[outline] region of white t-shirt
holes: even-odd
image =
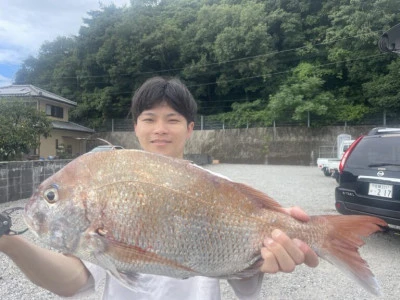
[[[83,288],[79,294],[73,297],[86,295],[102,288],[102,284],[105,280],[102,300],[127,300],[131,299],[138,300],[221,300],[220,284],[218,279],[203,277],[193,277],[186,279],[178,279],[161,276],[145,274],[140,274],[139,281],[139,286],[146,289],[140,288],[136,290],[132,290],[126,287],[117,280],[108,274],[103,268],[88,262],[84,262],[92,276],[87,285]],[[239,300],[250,300],[257,299],[261,289],[263,274],[260,274],[247,279],[235,280],[228,280]]]

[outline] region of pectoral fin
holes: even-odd
[[[119,261],[124,263],[128,263],[133,265],[136,263],[142,263],[157,264],[167,266],[184,271],[191,272],[195,272],[190,268],[185,266],[177,262],[161,256],[155,253],[150,250],[144,249],[140,247],[132,245],[128,245],[108,238],[106,253],[110,256]]]

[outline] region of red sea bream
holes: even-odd
[[[101,266],[126,285],[134,288],[138,274],[145,273],[181,278],[200,276],[220,278],[239,278],[251,276],[259,272],[261,261],[260,251],[264,240],[275,229],[280,229],[291,237],[299,238],[311,246],[320,257],[337,266],[372,293],[379,294],[379,288],[367,264],[359,255],[358,248],[364,244],[363,238],[388,225],[383,220],[368,216],[312,216],[309,222],[303,223],[286,214],[278,203],[262,192],[210,172],[187,161],[136,150],[120,150],[85,154],[74,160],[58,172],[44,181],[32,196],[25,209],[25,219],[29,227],[48,245],[66,254],[73,255]]]

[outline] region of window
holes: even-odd
[[[46,115],[58,118],[63,118],[63,108],[61,107],[51,105],[47,104],[46,105]]]
[[[366,168],[371,166],[369,165],[380,164],[389,164],[386,168],[389,169],[394,168],[398,169],[400,167],[398,165],[400,161],[400,135],[392,135],[383,136],[378,136],[366,137],[360,141],[359,145],[354,149],[352,154],[349,156],[348,161],[349,166],[353,167]],[[391,163],[394,166],[389,166]]]
[[[72,154],[72,145],[67,145],[66,147],[66,151],[65,151],[70,157]]]

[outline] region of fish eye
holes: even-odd
[[[46,201],[52,204],[53,203],[55,203],[58,199],[58,193],[57,188],[53,187],[51,187],[44,191],[43,195]]]

